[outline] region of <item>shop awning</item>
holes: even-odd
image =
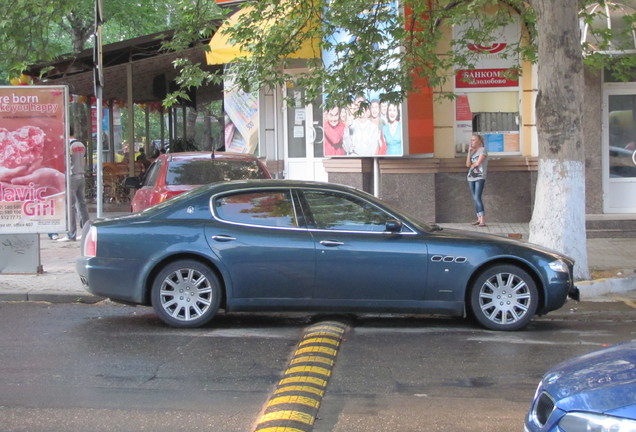
[[[248,57],[250,53],[241,49],[239,45],[233,43],[227,34],[223,34],[225,29],[234,25],[238,22],[241,16],[252,11],[254,7],[248,6],[240,9],[229,17],[217,30],[211,39],[209,44],[210,48],[206,53],[206,60],[208,65],[213,65],[230,63],[239,57]],[[300,49],[287,57],[291,58],[300,59],[316,58],[320,57],[320,48],[316,41],[308,39],[304,41]],[[266,29],[273,24],[263,21],[263,25]]]

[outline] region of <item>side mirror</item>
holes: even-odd
[[[393,233],[397,233],[401,232],[402,228],[403,225],[401,221],[395,220],[390,220],[386,222],[385,229],[388,232]]]
[[[124,181],[123,186],[126,188],[133,189],[137,189],[141,187],[141,183],[139,177],[133,176],[135,177],[127,177]]]

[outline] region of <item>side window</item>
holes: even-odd
[[[316,228],[330,230],[361,231],[368,231],[383,232],[387,221],[394,219],[384,211],[365,201],[355,197],[332,192],[322,191],[304,191],[305,200],[309,206],[311,215]]]
[[[254,225],[278,227],[296,227],[298,226],[292,202],[290,191],[268,191],[266,192],[248,192],[222,196],[215,199],[214,203],[215,213],[219,219],[231,222]]]
[[[153,186],[155,183],[161,167],[161,161],[154,161],[149,167],[145,174],[143,179],[142,186]]]

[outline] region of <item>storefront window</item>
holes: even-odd
[[[456,100],[456,152],[461,154],[467,152],[470,141],[470,136],[474,133],[478,133],[484,137],[487,150],[492,153],[520,153],[519,129],[518,92],[481,92],[460,95]]]
[[[627,94],[623,95],[611,95],[609,98],[609,116],[608,120],[609,128],[609,173],[611,178],[619,178],[636,177],[636,95],[632,94]]]

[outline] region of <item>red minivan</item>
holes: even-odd
[[[185,152],[162,154],[154,160],[142,176],[138,177],[130,177],[126,179],[124,185],[129,188],[137,189],[131,202],[131,212],[138,212],[158,203],[202,185],[215,182],[246,179],[267,179],[272,177],[263,162],[253,155],[222,152]]]

